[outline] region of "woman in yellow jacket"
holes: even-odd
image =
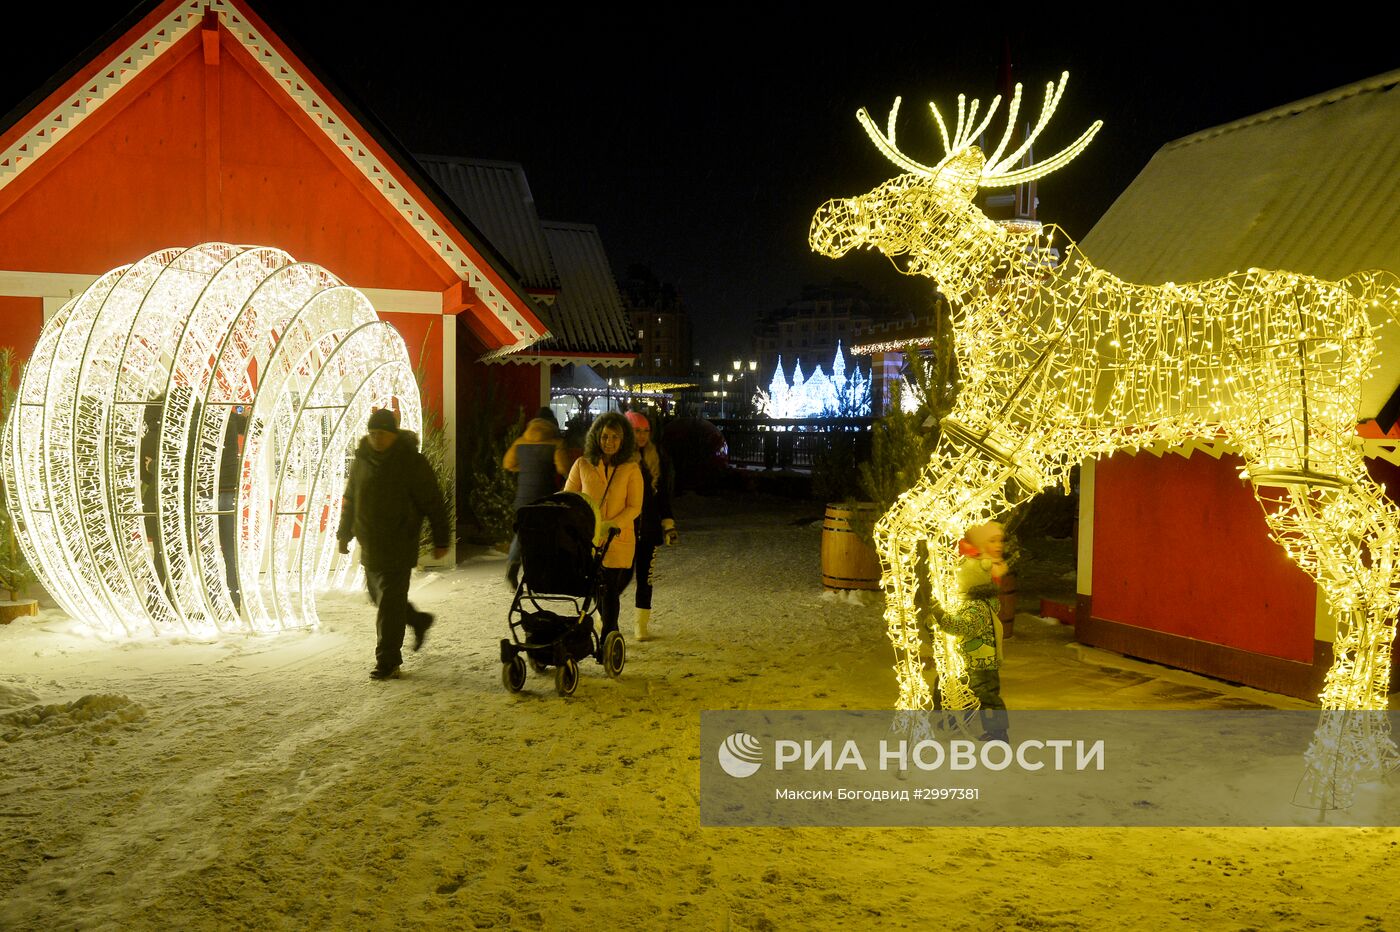
[[[636,546],[634,525],[642,509],[644,492],[642,475],[637,461],[635,441],[631,426],[620,413],[606,412],[595,419],[586,436],[583,455],[573,463],[565,484],[565,491],[585,493],[598,504],[600,515],[606,526],[616,527],[620,532],[611,542],[604,558],[599,598],[603,625],[602,636],[618,628],[621,594],[631,580]]]

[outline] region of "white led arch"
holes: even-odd
[[[421,428],[420,398],[404,341],[360,293],[321,268],[273,248],[210,243],[161,251],[102,276],[48,320],[21,379],[19,394],[0,438],[0,467],[25,554],[43,584],[66,611],[114,634],[211,635],[221,632],[271,632],[316,624],[316,591],[354,583],[358,561],[337,552],[336,532],[349,457],[373,408],[394,407],[405,429]],[[248,417],[240,451],[235,418]],[[142,459],[152,460],[143,496]]]

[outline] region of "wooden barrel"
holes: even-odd
[[[853,521],[864,526],[872,525],[879,516],[878,507],[872,504],[831,504],[826,507],[821,548],[822,581],[825,588],[837,590],[865,589],[876,590],[880,589],[881,569],[875,548],[851,526]]]
[[[33,599],[11,601],[0,601],[0,624],[8,624],[17,617],[33,616],[38,614],[38,602]]]

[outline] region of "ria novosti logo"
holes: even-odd
[[[730,735],[720,746],[718,752],[718,760],[725,773],[734,778],[746,778],[757,772],[761,765],[762,753],[762,744],[758,739],[746,733],[739,732]]]

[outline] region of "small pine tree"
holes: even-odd
[[[861,486],[868,499],[876,504],[878,514],[884,514],[901,494],[912,487],[930,460],[939,436],[939,421],[951,410],[957,390],[950,340],[940,340],[926,353],[914,346],[904,348],[905,376],[893,384],[887,412],[871,424],[871,458],[860,465]],[[903,401],[907,390],[917,403],[912,411],[905,411]],[[855,530],[868,538],[873,537],[873,525],[856,525]]]
[[[857,460],[856,434],[847,432],[830,432],[825,435],[823,446],[814,452],[812,471],[812,494],[816,499],[829,503],[849,502],[862,498],[864,494],[861,485],[861,467]]]
[[[485,462],[479,462],[469,469],[469,488],[467,502],[484,534],[495,543],[509,540],[513,529],[515,513],[514,503],[517,486],[517,476],[503,468],[501,461],[513,440],[523,432],[523,418],[490,446],[490,455]]]
[[[936,431],[923,427],[927,417],[922,406],[910,413],[902,409],[903,386],[895,385],[892,390],[890,410],[872,424],[870,461],[860,464],[861,485],[869,499],[877,504],[881,513],[889,509],[899,495],[913,486],[922,470],[929,462],[937,436]]]
[[[433,326],[431,322],[420,351],[419,362],[414,371],[422,408],[422,428],[420,438],[420,450],[428,461],[436,476],[446,504],[450,533],[455,535],[456,521],[456,505],[455,456],[449,446],[447,433],[444,428],[442,413],[435,404],[431,403],[426,389],[427,373],[423,362]],[[420,552],[432,551],[434,543],[431,526],[424,521],[420,541]]]
[[[459,454],[462,473],[462,501],[465,511],[471,516],[484,542],[496,543],[508,540],[512,534],[517,476],[503,467],[502,460],[511,443],[524,432],[525,412],[521,409],[514,421],[506,421],[503,415],[503,403],[495,386],[488,381],[469,407],[461,412]]]

